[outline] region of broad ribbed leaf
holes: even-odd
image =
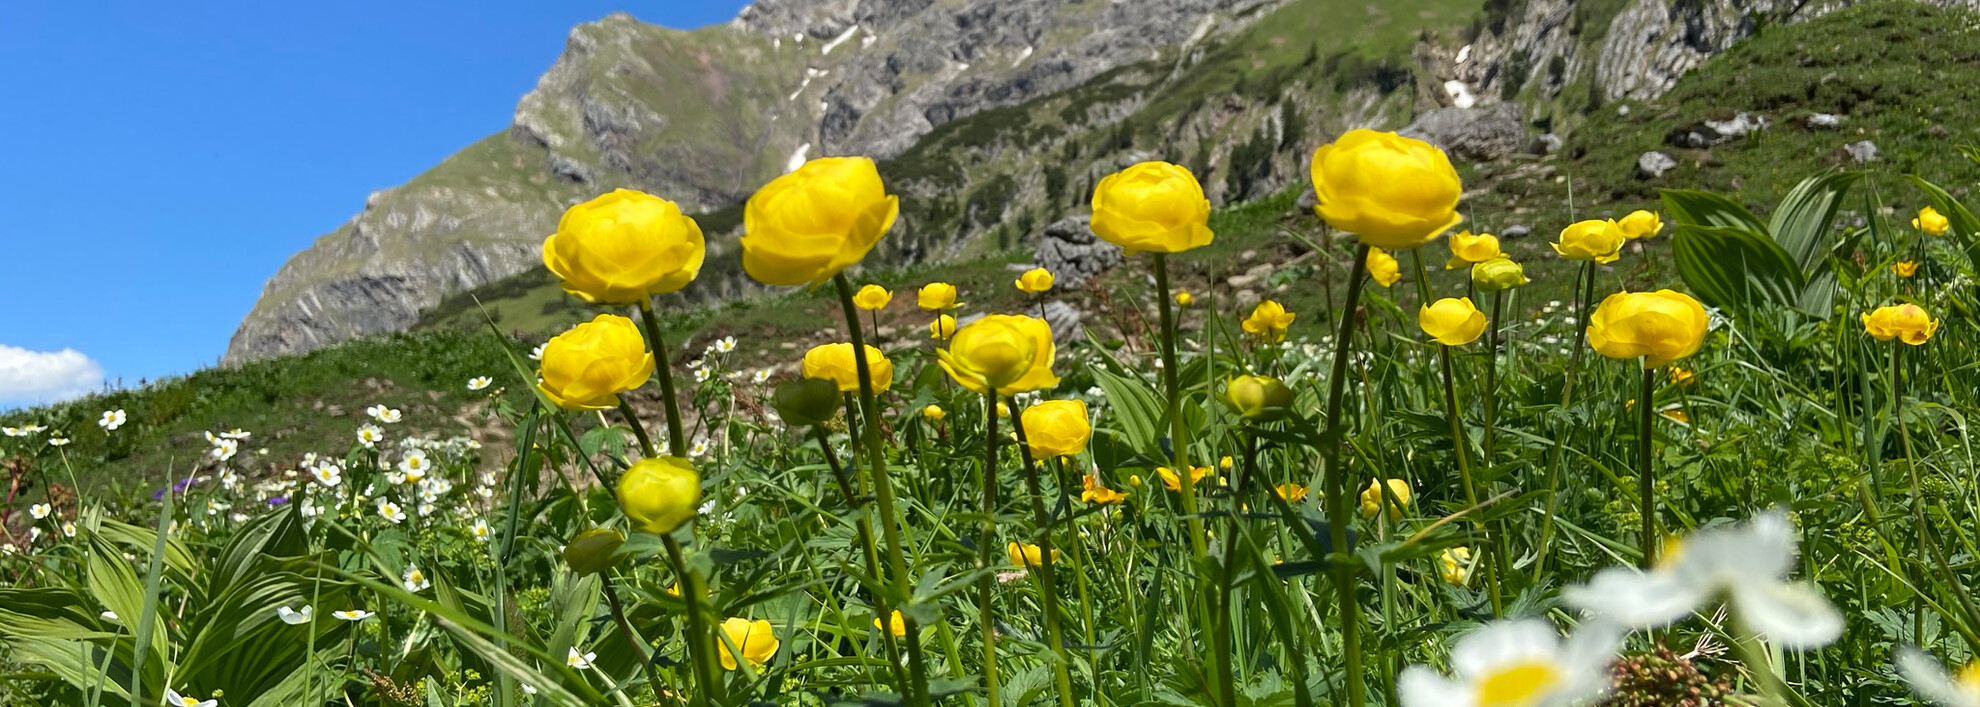
[[[1807,283],[1798,297],[1799,308],[1820,318],[1828,315],[1834,298],[1836,278],[1826,267],[1837,240],[1834,222],[1843,197],[1862,176],[1860,172],[1841,172],[1806,179],[1797,185],[1780,203],[1772,215],[1770,230],[1772,237],[1795,262]]]
[[[1700,191],[1684,190],[1662,190],[1660,194],[1675,223],[1681,226],[1692,226],[1739,229],[1758,234],[1768,233],[1767,225],[1743,206],[1720,195]]]
[[[1674,239],[1675,262],[1685,283],[1704,303],[1725,309],[1744,310],[1758,306],[1797,307],[1804,283],[1801,272],[1782,248],[1763,234],[1735,228],[1692,226],[1680,226]]]
[[[1980,272],[1980,219],[1942,188],[1933,183],[1915,175],[1909,175],[1910,179],[1924,191],[1935,209],[1947,218],[1950,224],[1950,233],[1958,242],[1975,270]]]

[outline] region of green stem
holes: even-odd
[[[1285,660],[1293,672],[1296,707],[1312,707],[1312,698],[1309,691],[1306,654],[1286,612],[1269,612],[1274,620],[1275,629],[1284,645]],[[1242,429],[1241,441],[1245,478],[1256,478],[1257,450],[1255,428],[1248,423]],[[1291,515],[1292,511],[1288,502],[1280,496],[1276,485],[1267,492],[1284,514]],[[1310,536],[1310,531],[1302,534]],[[1261,566],[1259,570],[1269,569]],[[1256,556],[1256,550],[1251,555]]]
[[[634,436],[642,451],[649,458],[660,456],[649,434],[628,401],[623,394],[619,398],[618,408],[627,423],[632,429]]]
[[[704,610],[705,583],[699,572],[691,570],[686,563],[685,554],[679,541],[670,533],[662,536],[671,563],[682,584],[682,596],[686,604],[688,625],[686,640],[699,689],[695,705],[717,705],[724,701],[722,693],[724,686],[716,670],[720,660],[714,652],[716,641]]]
[[[1334,556],[1328,559],[1338,595],[1344,662],[1347,704],[1351,707],[1362,707],[1365,703],[1365,679],[1360,648],[1360,607],[1356,594],[1356,576],[1352,550],[1348,547],[1347,524],[1350,514],[1345,470],[1339,459],[1345,428],[1341,410],[1356,314],[1366,274],[1367,244],[1356,247],[1347,285],[1348,289],[1340,316],[1329,383],[1324,433],[1320,445],[1324,480],[1328,488],[1329,532]]]
[[[1444,401],[1456,458],[1468,507],[1475,508],[1479,502],[1469,463],[1468,441],[1464,433],[1455,391],[1454,375],[1450,346],[1439,345],[1439,355]],[[1503,615],[1504,611],[1497,570],[1488,570],[1488,594],[1495,615]],[[1482,522],[1474,522],[1488,550],[1495,553],[1504,552],[1498,546],[1491,530]]]
[[[1747,629],[1742,620],[1735,620],[1732,628],[1735,633],[1731,638],[1731,642],[1759,688],[1761,703],[1767,707],[1787,707],[1785,686],[1775,671],[1757,634]]]
[[[1052,462],[1058,482],[1061,507],[1067,510],[1066,544],[1073,550],[1075,565],[1083,570],[1074,573],[1083,626],[1083,640],[1087,647],[1089,666],[1092,675],[1096,677],[1094,694],[1095,704],[1106,704],[1105,696],[1098,688],[1097,676],[1101,673],[1100,652],[1097,645],[1089,583],[1085,569],[1091,567],[1084,543],[1071,519],[1072,511],[1071,482],[1062,459],[1054,458]]]
[[[1000,682],[997,664],[997,634],[995,626],[995,579],[992,572],[996,534],[996,514],[998,491],[996,475],[998,444],[996,401],[994,391],[983,396],[986,433],[985,454],[981,474],[983,520],[980,524],[977,541],[979,577],[977,581],[979,618],[983,647],[983,671],[987,707],[1001,707]]]
[[[1640,392],[1638,399],[1639,416],[1638,437],[1638,483],[1642,563],[1644,569],[1655,565],[1659,543],[1655,503],[1655,475],[1653,467],[1653,438],[1654,397],[1657,371],[1653,368],[1646,368],[1642,371]]]
[[[662,400],[667,422],[669,446],[666,451],[671,455],[684,455],[687,451],[675,385],[671,372],[671,361],[650,296],[639,303],[639,309],[654,356],[661,386]]]
[[[662,691],[662,685],[646,642],[634,628],[627,617],[621,600],[608,573],[601,572],[599,576],[603,590],[613,617],[631,645],[635,656],[639,658],[650,689],[653,693],[657,704],[669,703]]]
[[[887,546],[889,573],[886,586],[890,605],[903,606],[907,603],[908,572],[901,539],[893,489],[886,467],[885,444],[881,434],[881,415],[873,388],[870,368],[865,351],[864,338],[853,301],[853,290],[842,273],[834,277],[851,340],[855,370],[859,382],[861,406],[864,412],[864,435],[867,448],[867,457],[877,496],[878,511],[883,520],[883,535]],[[904,692],[909,704],[922,707],[928,704],[925,662],[919,639],[919,625],[913,617],[904,614],[905,637],[908,649],[912,687]]]
[[[1031,452],[1018,404],[1014,397],[1009,399],[1017,445],[1025,471],[1025,477],[1035,528],[1035,538],[1040,549],[1041,562],[1035,569],[1041,585],[1041,603],[1049,646],[1058,658],[1053,664],[1054,676],[1060,696],[1061,707],[1073,707],[1074,699],[1070,675],[1071,657],[1064,647],[1051,533],[1051,519],[1043,500],[1043,493],[1036,461]]]
[[[849,475],[838,459],[822,426],[814,425],[811,429],[815,440],[818,444],[850,509],[856,513],[856,534],[862,550],[862,556],[868,576],[877,578],[881,576],[878,552],[873,541],[870,515],[856,512],[860,501]],[[888,655],[890,671],[893,675],[897,692],[905,695],[909,679],[902,671],[899,650],[891,631],[891,615],[893,608],[886,595],[878,586],[868,588],[877,615],[886,629],[879,632]]]
[[[1166,265],[1166,253],[1153,253],[1153,267],[1158,293],[1157,301],[1161,328],[1161,352],[1173,466],[1181,481],[1183,510],[1187,517],[1187,528],[1194,558],[1200,562],[1207,554],[1202,521],[1197,515],[1197,499],[1195,485],[1187,454],[1188,441],[1186,425],[1182,415],[1179,373],[1175,345],[1175,320],[1171,305],[1171,296]]]

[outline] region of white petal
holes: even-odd
[[[1607,619],[1601,617],[1582,623],[1564,642],[1561,649],[1560,661],[1567,672],[1567,684],[1548,699],[1551,704],[1569,704],[1602,691],[1609,683],[1609,666],[1622,646],[1626,633],[1626,628]]]
[[[1558,635],[1553,625],[1543,620],[1525,619],[1525,620],[1493,622],[1462,637],[1452,651],[1451,664],[1454,674],[1461,679],[1471,680],[1483,675],[1495,672],[1500,666],[1535,661],[1553,664],[1559,645]]]
[[[1567,588],[1562,595],[1565,602],[1581,610],[1600,615],[1629,628],[1647,628],[1665,625],[1692,613],[1705,598],[1701,588],[1685,583],[1669,572],[1642,572],[1635,569],[1618,567],[1602,570],[1586,584]]]
[[[1467,687],[1450,681],[1425,666],[1413,665],[1406,669],[1398,678],[1399,701],[1403,707],[1474,707],[1475,699]]]
[[[1898,650],[1896,662],[1899,673],[1914,692],[1928,701],[1947,707],[1980,707],[1980,695],[1962,689],[1937,659],[1914,648],[1903,647]]]
[[[1841,636],[1844,625],[1842,616],[1819,592],[1809,585],[1772,582],[1751,582],[1732,588],[1734,610],[1747,627],[1771,639],[1790,651],[1823,647]]]
[[[1681,575],[1695,579],[1709,578],[1725,585],[1741,583],[1753,578],[1777,581],[1786,578],[1793,568],[1796,552],[1796,533],[1786,515],[1778,511],[1769,511],[1736,528],[1715,530],[1702,533],[1688,543],[1675,569]]]

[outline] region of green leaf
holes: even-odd
[[[1705,303],[1725,309],[1740,310],[1763,306],[1794,307],[1798,305],[1805,280],[1787,252],[1763,234],[1736,228],[1681,225],[1674,239],[1674,259],[1680,274],[1689,288]]]
[[[1766,232],[1784,249],[1804,274],[1812,273],[1825,260],[1835,240],[1834,218],[1847,191],[1863,176],[1858,172],[1840,172],[1806,179],[1794,187],[1782,200],[1776,208]]]
[[[1091,371],[1097,383],[1105,393],[1109,405],[1113,410],[1129,443],[1136,449],[1145,452],[1155,449],[1165,406],[1152,388],[1142,381],[1095,368]]]
[[[1719,195],[1701,191],[1683,190],[1662,190],[1660,194],[1668,211],[1672,214],[1674,221],[1681,226],[1700,226],[1738,229],[1761,234],[1768,233],[1767,225],[1738,203]]]
[[[1916,175],[1908,175],[1909,179],[1926,193],[1934,208],[1947,218],[1950,224],[1950,233],[1959,244],[1974,269],[1980,272],[1980,219],[1942,188]]]

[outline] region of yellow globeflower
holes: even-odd
[[[924,407],[921,412],[922,416],[927,419],[934,422],[941,422],[946,416],[945,410],[938,405],[931,404]]]
[[[768,663],[780,647],[780,643],[771,624],[764,620],[751,621],[743,618],[729,618],[719,626],[727,638],[721,647],[720,660],[725,670],[738,670],[737,652],[754,667],[760,667]],[[729,645],[735,646],[733,652]]]
[[[1620,259],[1620,248],[1626,239],[1620,226],[1614,220],[1586,220],[1570,225],[1561,232],[1560,241],[1552,244],[1557,253],[1571,260],[1590,261],[1606,264]]]
[[[1294,483],[1286,483],[1274,487],[1273,492],[1280,498],[1290,503],[1295,503],[1304,500],[1309,492],[1308,486]]]
[[[935,311],[943,311],[957,308],[957,290],[954,285],[943,282],[934,282],[921,287],[917,294],[917,304],[921,309]]]
[[[769,182],[748,199],[744,212],[745,235],[741,240],[743,269],[753,278],[768,285],[792,286],[822,283],[862,259],[893,224],[898,214],[898,199],[887,193],[873,161],[863,157],[829,157],[811,160],[797,170]]]
[[[1257,305],[1249,317],[1241,322],[1242,330],[1248,333],[1275,342],[1280,342],[1284,340],[1289,327],[1296,315],[1284,309],[1282,305],[1272,300],[1264,300]]]
[[[1709,318],[1702,305],[1690,296],[1669,289],[1654,292],[1634,293],[1619,293],[1606,297],[1591,315],[1586,331],[1589,345],[1600,354],[1613,359],[1630,359],[1642,357],[1645,369],[1662,366],[1695,353],[1702,345],[1708,328]]]
[[[1269,421],[1279,419],[1290,413],[1294,398],[1294,392],[1278,379],[1266,376],[1246,375],[1234,378],[1226,383],[1224,401],[1232,410],[1245,419],[1256,421]]]
[[[1398,262],[1392,255],[1382,248],[1371,247],[1366,260],[1366,266],[1370,276],[1378,284],[1384,287],[1390,287],[1400,280],[1401,275]]]
[[[884,309],[891,301],[892,293],[879,285],[873,284],[866,284],[853,297],[855,306],[862,310],[873,311]]]
[[[1504,257],[1498,238],[1490,234],[1479,234],[1475,235],[1468,231],[1464,231],[1451,235],[1449,243],[1453,255],[1446,265],[1447,270],[1457,269],[1499,258]]]
[[[655,361],[636,325],[626,317],[602,313],[595,318],[553,338],[543,346],[539,374],[542,380],[537,387],[552,403],[566,410],[578,411],[607,409],[619,405],[618,394],[640,387],[653,375]]]
[[[1124,502],[1127,498],[1126,494],[1110,489],[1100,484],[1099,479],[1096,475],[1088,475],[1083,478],[1084,488],[1081,497],[1082,502],[1104,504],[1116,504]]]
[[[1179,306],[1186,307],[1193,305],[1195,298],[1191,293],[1185,290],[1180,290],[1176,292],[1174,299]]]
[[[1156,470],[1163,483],[1164,487],[1171,491],[1182,491],[1182,481],[1179,475],[1172,469],[1168,467],[1158,467]],[[1190,480],[1192,484],[1198,484],[1210,471],[1209,467],[1191,467],[1190,472]]]
[[[1441,553],[1438,560],[1439,576],[1445,583],[1463,587],[1468,583],[1472,553],[1468,547],[1460,546],[1448,548]]]
[[[929,330],[932,339],[941,340],[947,340],[955,335],[957,327],[956,319],[948,314],[940,314],[930,322]]]
[[[1079,400],[1054,400],[1040,403],[1023,410],[1020,420],[1033,457],[1039,459],[1075,455],[1085,450],[1091,438],[1092,432],[1086,403]]]
[[[700,478],[688,460],[680,457],[665,456],[640,460],[627,469],[618,482],[616,490],[621,509],[636,530],[661,535],[670,533],[695,515],[700,502]]]
[[[1048,291],[1053,287],[1054,277],[1051,272],[1043,268],[1034,268],[1023,273],[1015,282],[1016,289],[1031,294],[1040,294]]]
[[[1420,308],[1419,315],[1419,324],[1423,331],[1439,343],[1448,346],[1459,346],[1473,342],[1484,332],[1488,320],[1469,298],[1463,298],[1446,298]]]
[[[1387,479],[1388,494],[1384,493],[1379,482],[1372,480],[1368,487],[1360,494],[1360,510],[1363,517],[1371,519],[1377,515],[1380,509],[1386,505],[1388,512],[1388,519],[1392,522],[1399,520],[1403,511],[1412,504],[1412,491],[1407,482],[1401,479]],[[1393,500],[1388,499],[1388,495],[1393,495]]]
[[[1682,367],[1672,366],[1668,373],[1668,379],[1671,384],[1684,385],[1691,383],[1695,379],[1695,374],[1691,371]]]
[[[1053,548],[1048,561],[1039,545],[1026,543],[1010,542],[1007,547],[1007,553],[1012,564],[1018,566],[1027,568],[1044,565],[1047,561],[1055,564],[1060,560],[1062,552]]]
[[[1427,143],[1386,132],[1358,129],[1347,132],[1334,142],[1316,149],[1310,169],[1317,198],[1316,214],[1334,227],[1357,235],[1361,243],[1390,250],[1418,247],[1462,221],[1456,209],[1462,191],[1458,175],[1443,151]]]
[[[1636,210],[1619,220],[1618,224],[1626,239],[1633,240],[1652,237],[1661,231],[1663,224],[1658,214],[1647,210]]]
[[[1921,209],[1918,215],[1911,222],[1913,228],[1932,236],[1943,236],[1948,230],[1951,224],[1946,217],[1932,207],[1928,206]]]
[[[893,636],[897,638],[906,636],[906,624],[902,613],[898,610],[893,610],[885,623],[878,616],[873,619],[874,629],[887,631]]]
[[[1913,261],[1901,261],[1893,264],[1891,268],[1895,275],[1902,278],[1908,278],[1915,275],[1918,267],[1917,263]]]
[[[995,403],[993,413],[999,418],[1008,418],[1010,414],[1009,408],[1006,403],[1000,401]]]
[[[1926,311],[1914,304],[1907,303],[1883,307],[1861,316],[1866,332],[1880,341],[1899,340],[1914,346],[1924,344],[1936,331],[1939,326],[1939,321],[1930,317]]]
[[[1050,327],[1044,320],[1020,315],[989,315],[957,330],[948,348],[937,351],[938,362],[959,385],[979,394],[1010,395],[1055,387],[1060,380],[1052,371],[1055,348]]]
[[[1178,253],[1209,244],[1215,235],[1207,226],[1210,205],[1195,177],[1184,167],[1164,162],[1143,162],[1101,179],[1093,194],[1091,228],[1102,239],[1119,246],[1129,255],[1144,251],[1160,253]]]
[[[853,348],[849,342],[816,346],[805,354],[802,364],[802,375],[806,378],[813,378],[833,381],[841,392],[859,392],[859,380],[855,361],[852,354]],[[873,392],[878,393],[890,389],[893,378],[893,364],[878,348],[868,345],[864,347]]]
[[[1504,256],[1472,265],[1471,277],[1475,286],[1484,291],[1499,291],[1522,286],[1531,282],[1524,274],[1522,265]]]
[[[683,214],[675,203],[639,191],[619,189],[569,208],[561,218],[556,232],[544,240],[543,257],[544,265],[561,279],[563,290],[594,304],[622,305],[639,302],[651,295],[677,291],[693,280],[702,266],[705,253],[703,234],[694,220]]]

